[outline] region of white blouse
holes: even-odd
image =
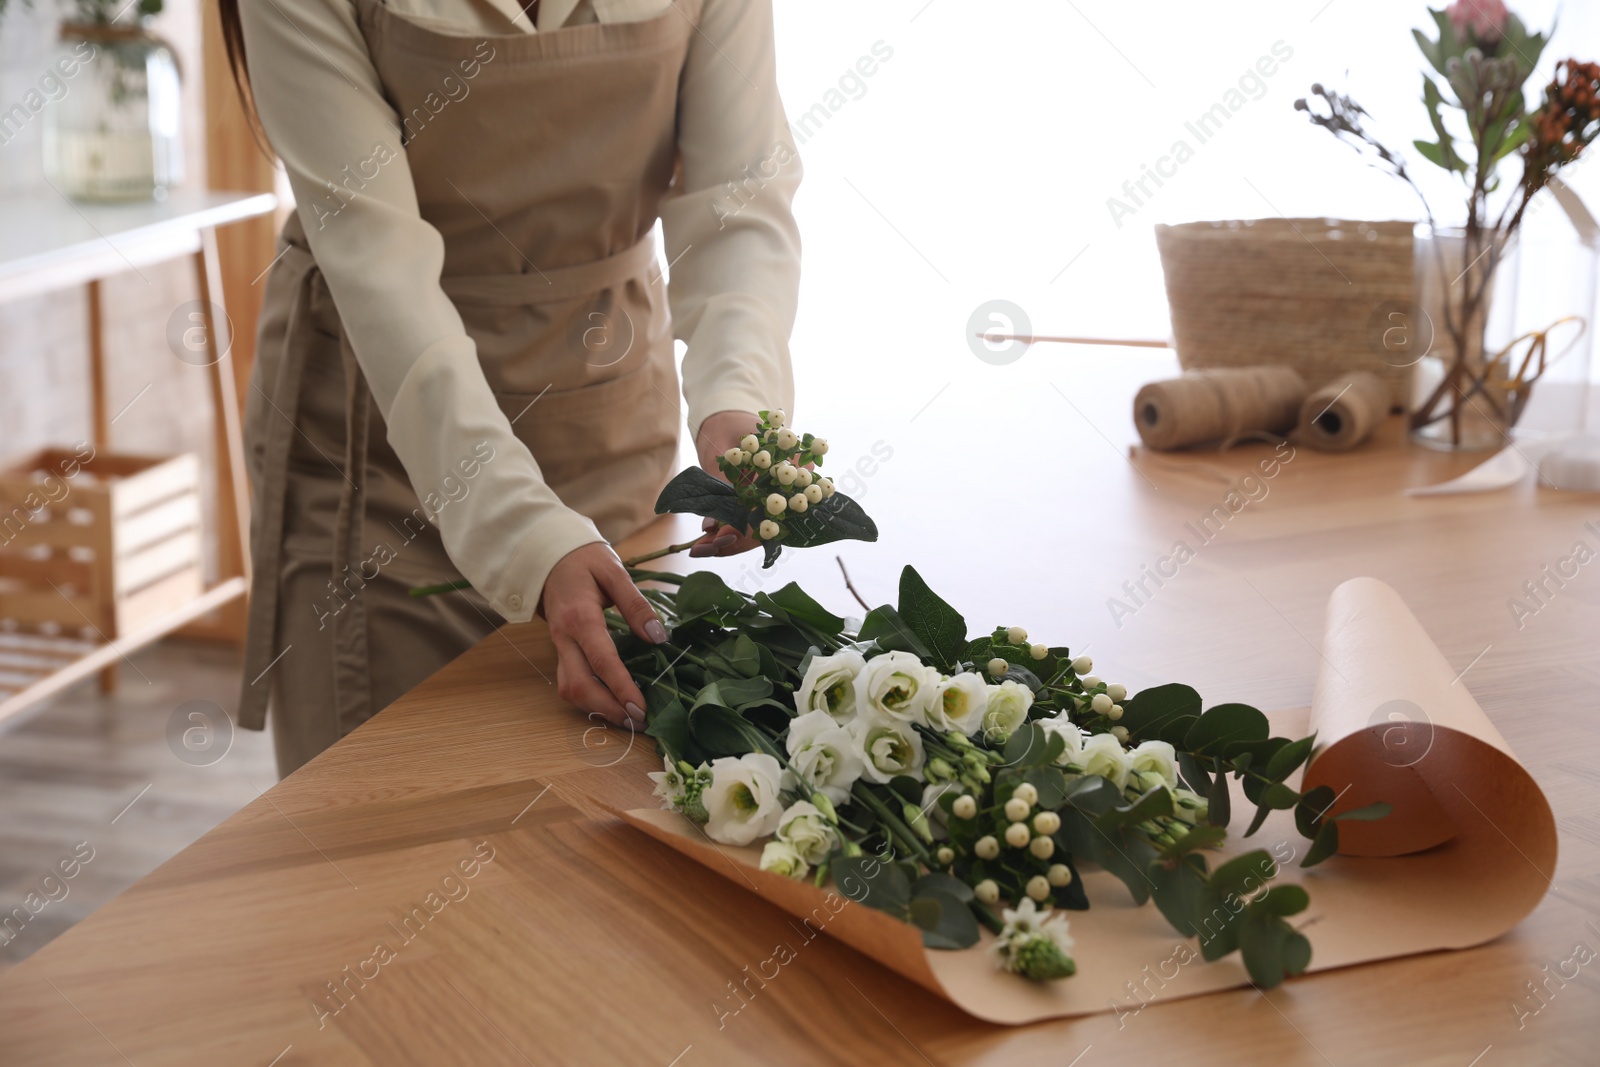
[[[511,622],[529,620],[549,570],[568,551],[603,539],[591,521],[561,504],[493,398],[457,310],[440,286],[444,244],[438,230],[421,218],[395,111],[387,102],[357,23],[353,0],[246,0],[240,5],[252,85],[261,119],[301,206],[307,236],[397,453],[419,497],[426,500],[487,437],[496,459],[483,465],[473,492],[435,514],[447,552],[466,578]],[[793,406],[788,344],[797,306],[800,242],[790,205],[802,171],[795,157],[748,200],[729,191],[750,172],[768,174],[777,144],[796,154],[776,86],[771,0],[706,0],[686,58],[681,127],[713,135],[680,142],[683,187],[661,205],[674,334],[687,345],[682,379],[691,433],[713,412]],[[583,22],[639,21],[663,14],[670,0],[541,0],[535,28],[517,0],[389,0],[406,17],[456,33],[532,33]],[[330,178],[381,142],[398,157],[339,210],[338,222],[321,228],[311,211]]]

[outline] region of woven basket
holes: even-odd
[[[1177,354],[1184,369],[1287,364],[1299,371],[1313,389],[1354,370],[1373,371],[1389,387],[1394,407],[1403,409],[1408,401],[1406,360],[1385,349],[1386,329],[1413,305],[1413,223],[1278,218],[1156,226]]]

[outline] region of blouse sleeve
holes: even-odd
[[[801,178],[801,165],[777,89],[771,0],[706,0],[686,60],[679,105],[679,143],[682,163],[681,190],[662,205],[663,230],[670,269],[669,297],[676,336],[688,345],[683,365],[683,385],[692,433],[708,415],[724,410],[793,409],[793,381],[788,344],[797,308],[801,243],[790,205]]]
[[[530,619],[547,575],[562,555],[603,538],[590,520],[565,506],[546,484],[530,451],[514,434],[489,387],[458,312],[440,286],[444,247],[440,233],[421,217],[396,114],[385,99],[350,0],[245,0],[240,6],[254,94],[264,127],[287,172],[312,252],[333,296],[350,343],[388,428],[388,437],[421,501],[439,498],[458,482],[459,471],[492,448],[492,459],[482,463],[475,491],[430,515],[440,528],[445,549],[461,572],[511,622]],[[344,168],[374,157],[382,161],[378,174],[352,195],[340,186],[335,212],[326,204]]]

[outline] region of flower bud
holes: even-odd
[[[1035,875],[1026,883],[1025,890],[1027,896],[1038,902],[1042,902],[1050,896],[1051,887],[1047,878],[1042,875]]]
[[[1016,822],[1008,826],[1005,832],[1005,838],[1008,844],[1014,848],[1026,847],[1030,841],[1032,836],[1028,826],[1021,822]]]
[[[1053,834],[1059,830],[1061,825],[1061,817],[1054,811],[1043,811],[1034,816],[1033,825],[1036,832],[1045,835]]]
[[[1028,635],[1026,629],[1020,626],[1010,626],[1006,632],[1006,638],[1009,643],[1015,645],[1021,645],[1026,643]]]
[[[1109,696],[1102,693],[1093,696],[1090,702],[1090,707],[1095,713],[1104,715],[1109,712],[1114,703]],[[769,510],[771,510],[770,499],[769,497]]]
[[[1043,660],[1050,654],[1047,645],[1036,643],[1030,646],[1029,651],[1031,658],[1035,660]]]
[[[1073,880],[1073,874],[1070,867],[1064,864],[1052,864],[1048,870],[1047,879],[1052,886],[1063,887],[1071,884]]]
[[[815,792],[809,798],[810,802],[816,807],[826,820],[832,823],[837,823],[837,815],[836,810],[830,798],[821,792]]]
[[[787,507],[787,501],[783,495],[776,493],[772,493],[766,498],[765,507],[768,513],[772,515],[777,515],[783,513]]]
[[[926,843],[931,843],[933,839],[932,831],[925,814],[918,805],[907,802],[902,805],[901,813],[904,820],[917,836]]]
[[[939,848],[935,855],[937,862],[942,866],[948,866],[953,863],[955,856],[954,850],[947,846]]]
[[[974,896],[979,902],[989,905],[995,904],[999,899],[999,887],[993,879],[983,879],[974,888]]]
[[[723,457],[730,465],[739,466],[742,462],[741,457],[743,454],[739,448],[731,448],[723,453]]]
[[[975,798],[969,794],[956,798],[952,805],[952,814],[958,818],[965,819],[973,819],[977,812],[977,804]]]
[[[1003,677],[1009,669],[1009,663],[1004,659],[997,657],[991,659],[987,665],[988,672],[992,677],[999,678]]]
[[[1018,785],[1013,791],[1013,798],[1021,799],[1028,805],[1032,805],[1038,802],[1038,790],[1030,783],[1025,782]]]
[[[1004,806],[1005,815],[1013,823],[1021,822],[1027,818],[1030,811],[1030,806],[1028,802],[1014,795]]]
[[[1107,692],[1113,701],[1120,703],[1127,697],[1127,691],[1126,687],[1120,684],[1111,684],[1107,686]]]
[[[1047,860],[1052,857],[1055,850],[1055,844],[1052,838],[1045,836],[1033,838],[1029,845],[1029,850],[1034,857],[1043,860]]]
[[[974,852],[980,859],[993,860],[999,856],[999,841],[992,835],[987,835],[977,840],[974,846]]]
[[[820,485],[814,484],[809,484],[804,487],[803,493],[808,502],[814,504],[820,502],[824,497],[824,493]]]
[[[958,776],[955,768],[945,759],[938,757],[934,757],[927,762],[925,769],[925,776],[930,783],[941,783],[953,781]]]
[[[1082,655],[1073,659],[1071,663],[1072,670],[1076,673],[1081,676],[1092,669],[1093,663],[1092,658],[1086,655]]]
[[[754,453],[751,461],[754,466],[761,469],[767,469],[771,467],[772,463],[772,456],[767,450],[762,450]]]
[[[758,532],[762,540],[770,540],[778,536],[780,529],[779,525],[771,519],[761,521]]]
[[[788,505],[791,510],[797,513],[803,513],[809,508],[809,501],[806,495],[803,493],[796,493],[789,498]]]

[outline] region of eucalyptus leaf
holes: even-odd
[[[1227,703],[1212,707],[1204,712],[1197,723],[1190,729],[1184,747],[1189,751],[1196,753],[1218,750],[1231,743],[1266,739],[1271,731],[1265,715],[1253,706],[1237,703]]]
[[[1164,723],[1185,716],[1199,716],[1202,706],[1201,696],[1191,686],[1173,683],[1140,690],[1124,703],[1124,713],[1118,724],[1126,727],[1132,739],[1139,740],[1157,737]]]

